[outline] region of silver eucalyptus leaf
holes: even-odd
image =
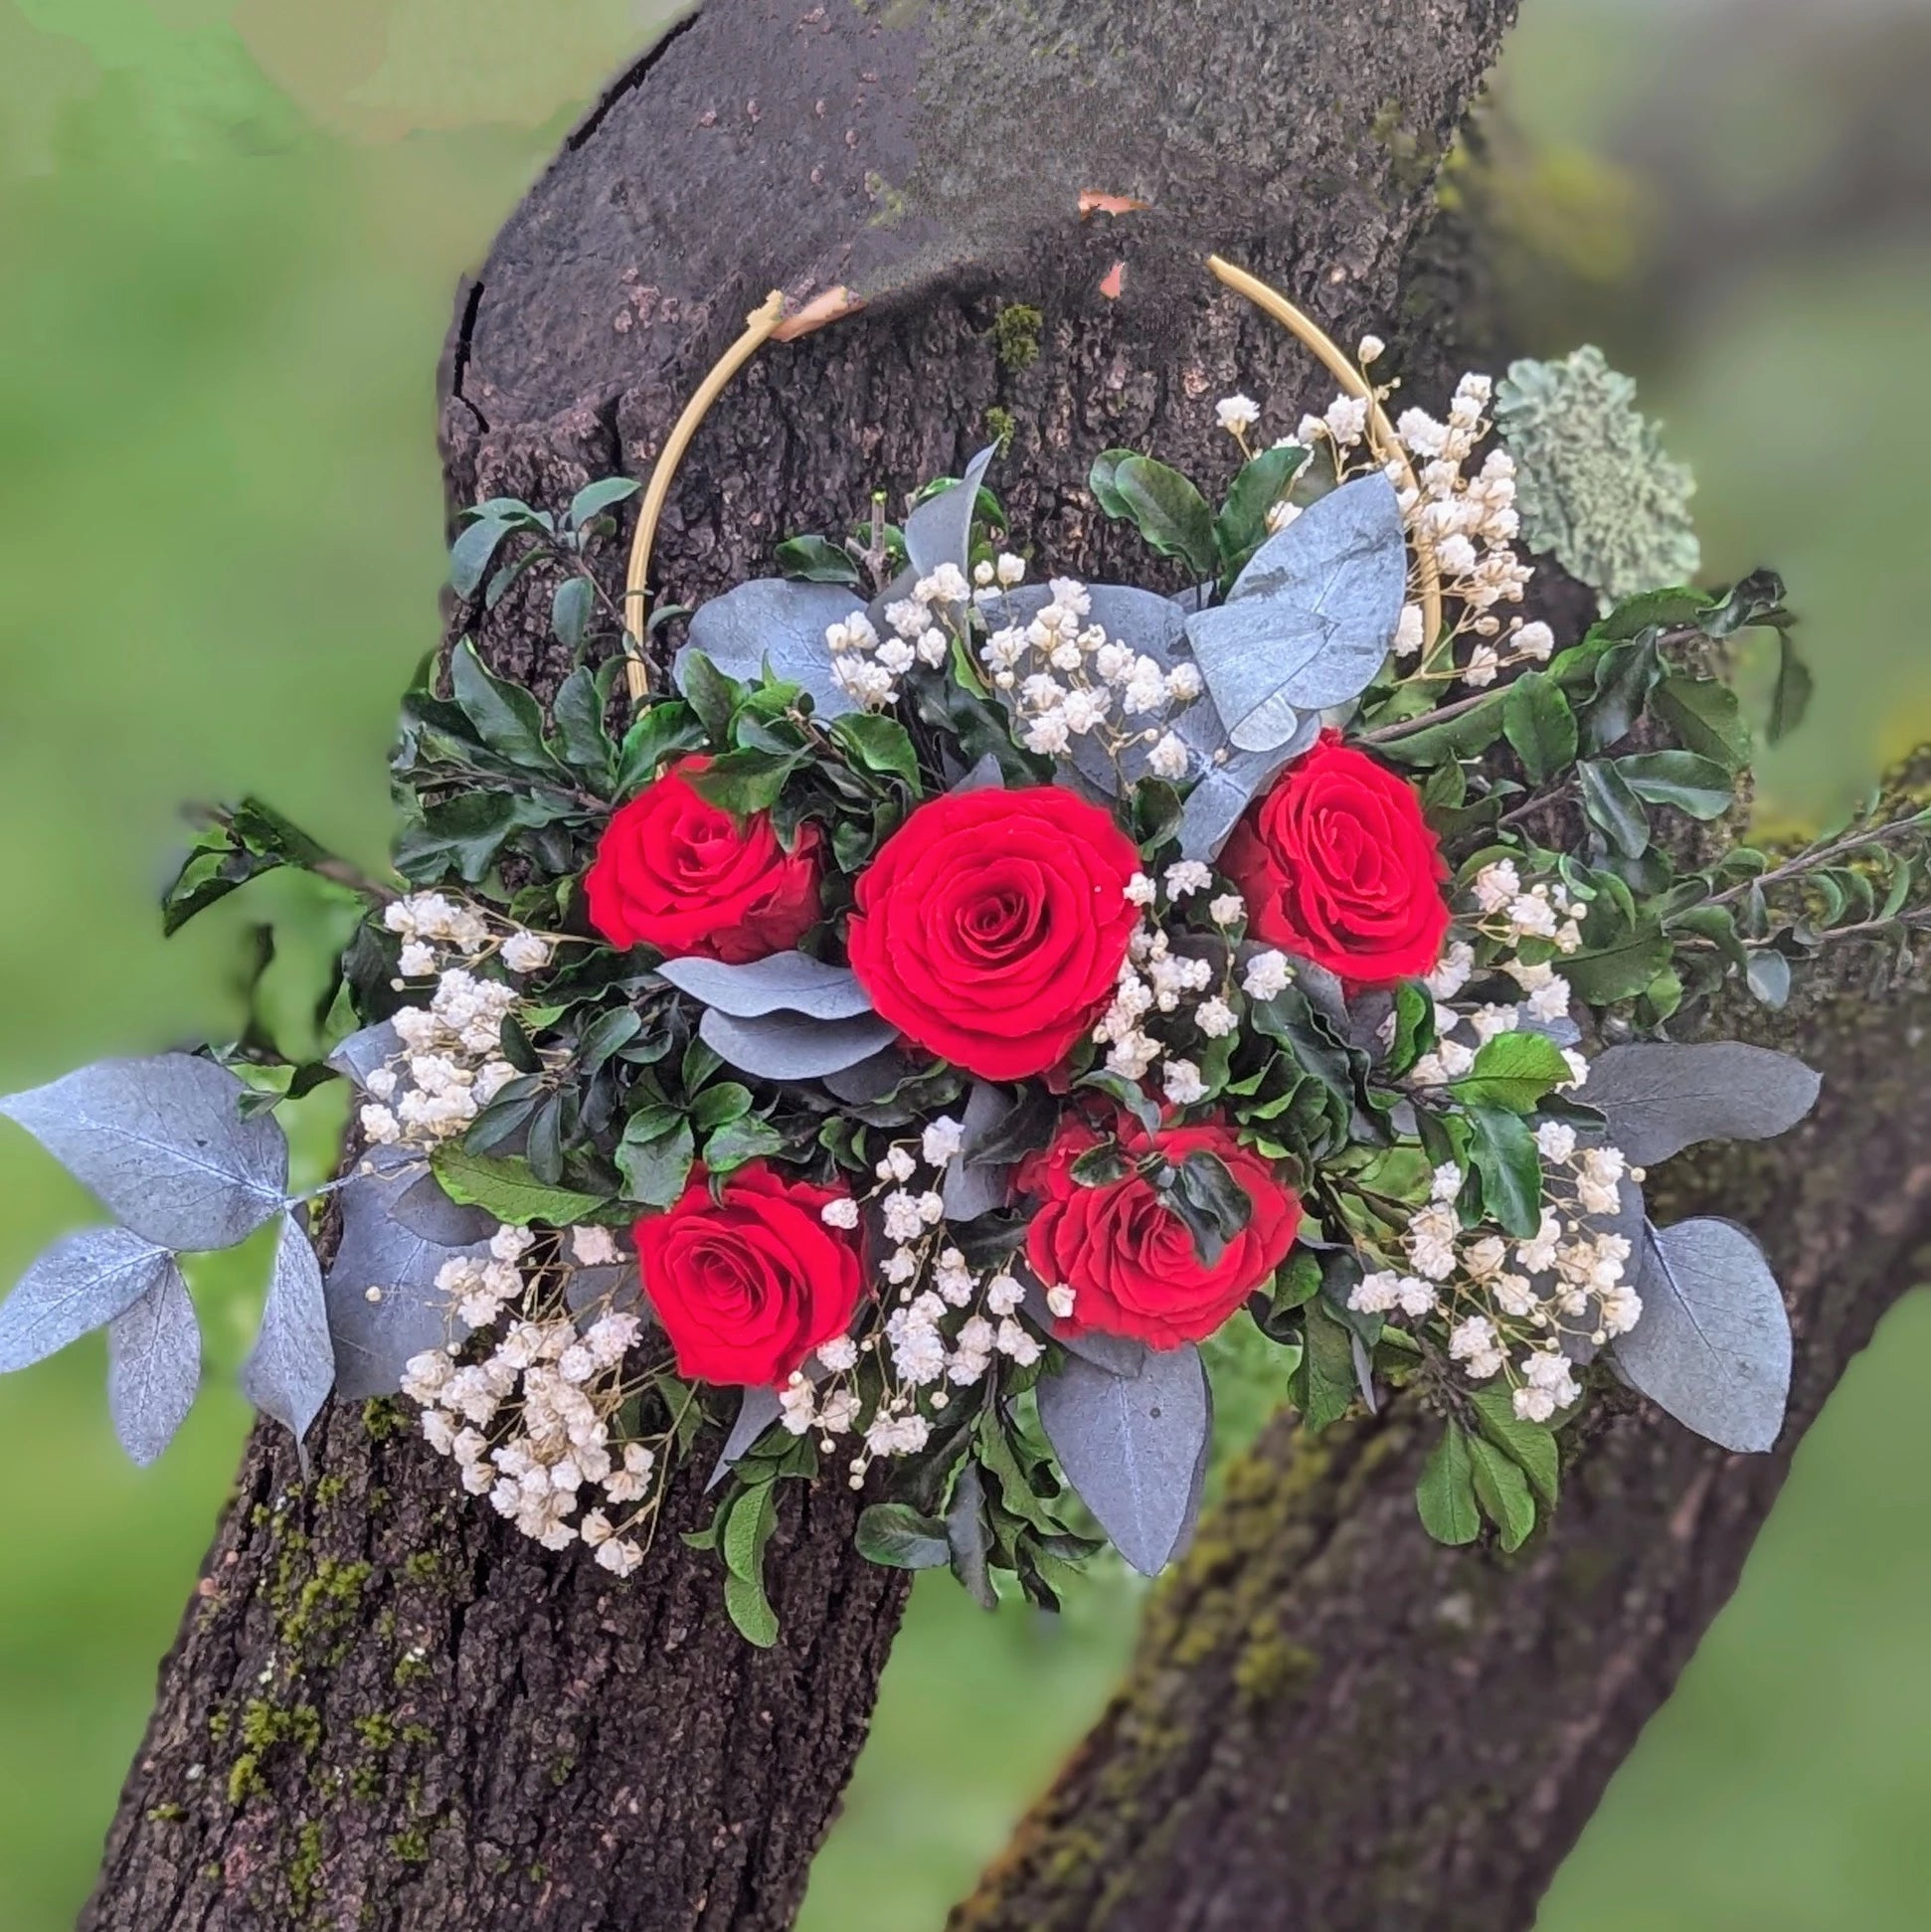
[[[715,1466],[705,1484],[707,1492],[716,1486],[779,1418],[781,1409],[776,1390],[753,1386],[743,1389],[740,1409]]]
[[[1036,1387],[1041,1424],[1070,1483],[1129,1564],[1146,1576],[1156,1574],[1171,1558],[1186,1528],[1196,1467],[1211,1427],[1206,1379],[1196,1349],[1186,1344],[1179,1349],[1150,1351],[1141,1376],[1130,1378],[1112,1374],[1077,1356],[1070,1356],[1060,1374],[1042,1379]]]
[[[636,1315],[648,1324],[654,1314],[643,1299],[637,1264],[633,1262],[577,1267],[571,1273],[564,1289],[565,1302],[575,1316],[595,1319],[606,1314]]]
[[[286,1187],[288,1143],[272,1114],[244,1120],[237,1105],[247,1088],[231,1071],[185,1053],[145,1059],[101,1061],[38,1089],[0,1099],[0,1111],[25,1128],[136,1235],[180,1253],[233,1247],[281,1209]]]
[[[107,1388],[110,1413],[118,1440],[135,1465],[146,1468],[162,1455],[191,1409],[201,1381],[201,1339],[195,1311],[179,1269],[170,1255],[154,1285],[109,1324]]]
[[[22,1369],[49,1356],[81,1336],[111,1321],[161,1283],[173,1266],[169,1252],[118,1226],[85,1228],[54,1243],[31,1265],[0,1311],[0,1373]]]
[[[761,680],[767,668],[781,680],[798,685],[810,695],[816,715],[829,718],[853,712],[858,705],[835,681],[824,633],[831,624],[844,621],[865,609],[865,601],[845,587],[769,578],[750,580],[699,606],[689,620],[687,640],[673,657],[671,677],[681,693],[690,654],[700,651],[727,675],[744,682]]]
[[[953,794],[962,794],[985,789],[1004,788],[1004,775],[996,756],[986,752],[949,789]]]
[[[974,1080],[960,1122],[964,1131],[961,1151],[950,1159],[942,1185],[946,1219],[959,1224],[1005,1206],[1012,1163],[979,1161],[972,1151],[1004,1123],[1016,1104],[1006,1091],[989,1082]]]
[[[967,462],[962,480],[929,497],[908,515],[903,528],[906,551],[916,577],[928,577],[949,562],[969,576],[968,558],[970,526],[978,489],[998,446],[992,443],[979,451]]]
[[[1263,753],[1284,746],[1304,727],[1306,713],[1345,703],[1368,686],[1386,659],[1405,600],[1407,576],[1406,536],[1395,491],[1386,476],[1377,472],[1343,485],[1316,502],[1263,545],[1236,581],[1225,604],[1187,618],[1186,633],[1233,746]]]
[[[1712,1140],[1756,1140],[1780,1136],[1810,1112],[1820,1092],[1821,1076],[1792,1056],[1734,1040],[1699,1044],[1636,1043],[1611,1047],[1593,1062],[1582,1098],[1607,1116],[1610,1140],[1637,1165],[1653,1165],[1697,1142]]]
[[[256,1408],[291,1429],[305,1473],[307,1457],[302,1443],[335,1380],[335,1363],[322,1271],[306,1232],[292,1213],[283,1217],[258,1337],[240,1375],[242,1390]]]
[[[1189,1551],[1197,1528],[1207,1476],[1212,1458],[1214,1406],[1212,1382],[1202,1371],[1206,1403],[1206,1421],[1194,1467],[1181,1526],[1167,1559],[1169,1564],[1181,1560]]]
[[[485,1210],[457,1203],[449,1197],[434,1174],[426,1171],[398,1191],[388,1206],[391,1218],[410,1231],[444,1248],[459,1248],[487,1242],[499,1224]]]
[[[1580,1043],[1581,1029],[1575,1020],[1565,1015],[1542,1017],[1531,1012],[1526,1002],[1521,1002],[1515,1007],[1518,1030],[1542,1034],[1560,1047],[1574,1047]]]
[[[382,1396],[397,1392],[405,1365],[411,1357],[468,1333],[435,1280],[443,1264],[455,1256],[488,1257],[484,1242],[450,1247],[429,1239],[392,1217],[391,1208],[419,1177],[413,1167],[358,1172],[337,1191],[342,1217],[342,1237],[324,1283],[339,1394],[346,1400]]]
[[[1724,1220],[1701,1217],[1659,1230],[1650,1224],[1635,1285],[1645,1304],[1637,1325],[1610,1343],[1610,1352],[1627,1381],[1683,1425],[1732,1452],[1768,1452],[1776,1442],[1786,1413],[1792,1361],[1792,1336],[1782,1294],[1759,1246],[1746,1231]]]
[[[706,1010],[699,1023],[699,1036],[731,1066],[756,1078],[781,1082],[819,1078],[854,1066],[882,1050],[898,1037],[895,1027],[873,1015],[824,1021],[792,1013],[776,1012],[760,1018],[737,1018],[714,1008]]]
[[[1314,746],[1323,723],[1319,712],[1307,715],[1284,744],[1269,752],[1248,752],[1230,749],[1222,761],[1209,764],[1184,802],[1177,830],[1183,857],[1212,861],[1254,797],[1268,789],[1287,767]],[[1212,708],[1206,704],[1195,704],[1184,717]]]
[[[343,1039],[326,1057],[325,1065],[351,1080],[359,1089],[367,1090],[370,1075],[402,1054],[402,1044],[392,1019],[361,1028]]]
[[[1075,1334],[1062,1331],[1046,1301],[1045,1291],[1029,1267],[1017,1263],[1014,1268],[1024,1288],[1023,1309],[1036,1327],[1069,1353],[1112,1375],[1132,1379],[1141,1375],[1154,1351],[1140,1340],[1091,1329]]]
[[[656,970],[670,983],[715,1010],[737,1018],[757,1018],[782,1011],[823,1020],[851,1019],[872,1012],[870,999],[850,967],[829,965],[794,950],[737,966],[697,957],[664,961]]]
[[[848,1068],[839,1069],[823,1077],[823,1085],[834,1097],[852,1106],[878,1106],[902,1084],[909,1069],[904,1058],[895,1047],[888,1047]],[[910,1121],[914,1116],[907,1110],[900,1115],[901,1121]]]

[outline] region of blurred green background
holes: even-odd
[[[39,1081],[106,1050],[149,1049],[236,1025],[240,912],[163,946],[151,908],[184,800],[258,789],[339,848],[373,861],[385,845],[384,750],[399,688],[435,632],[440,522],[431,378],[453,290],[581,101],[662,13],[629,0],[0,0],[0,853],[11,883],[0,928],[0,1091]],[[1633,371],[1695,469],[1709,574],[1774,561],[1789,577],[1820,685],[1812,726],[1769,767],[1765,809],[1785,819],[1824,815],[1931,723],[1923,618],[1931,289],[1922,99],[1931,74],[1931,15],[1920,5],[1527,0],[1501,76],[1508,207],[1527,241],[1511,274],[1542,349],[1593,335]],[[1617,1782],[1542,1912],[1542,1932],[1787,1932],[1931,1924],[1931,1659],[1924,1644],[1931,1593],[1931,1416],[1914,1367],[1931,1355],[1931,1302],[1903,1304],[1813,1433],[1737,1597]],[[256,1292],[247,1255],[199,1281],[215,1386],[162,1466],[137,1475],[111,1445],[96,1340],[0,1388],[0,1932],[52,1932],[73,1922],[172,1630],[235,1466],[246,1413],[229,1387]],[[1133,1586],[1099,1580],[1059,1623],[980,1615],[943,1581],[922,1584],[890,1669],[872,1744],[810,1891],[808,1932],[911,1932],[934,1926],[1097,1708],[1132,1639]],[[88,1208],[22,1135],[0,1132],[0,1282]],[[313,1118],[308,1156],[323,1161],[330,1121]]]

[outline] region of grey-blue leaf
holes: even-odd
[[[1254,796],[1268,789],[1286,767],[1314,746],[1321,728],[1322,718],[1318,712],[1306,716],[1284,744],[1269,752],[1230,751],[1221,763],[1207,762],[1202,776],[1184,801],[1177,836],[1184,858],[1213,860]],[[1190,721],[1195,714],[1213,711],[1210,704],[1192,705],[1182,717]]]
[[[19,1370],[45,1358],[81,1336],[107,1323],[160,1284],[174,1266],[168,1251],[116,1226],[87,1228],[58,1240],[32,1264],[0,1311],[0,1372]]]
[[[1090,1329],[1075,1335],[1062,1331],[1047,1303],[1044,1290],[1027,1266],[1014,1267],[1024,1286],[1024,1311],[1037,1328],[1075,1356],[1112,1375],[1132,1379],[1141,1375],[1154,1354],[1143,1341]]]
[[[1288,744],[1304,724],[1303,713],[1350,701],[1372,680],[1387,656],[1405,600],[1407,576],[1406,538],[1394,486],[1379,472],[1343,485],[1317,501],[1263,545],[1237,580],[1225,604],[1187,618],[1186,634],[1234,747],[1267,752]]]
[[[1115,1375],[1079,1357],[1069,1357],[1061,1373],[1037,1384],[1040,1421],[1067,1477],[1128,1563],[1144,1575],[1155,1575],[1172,1556],[1186,1529],[1196,1468],[1210,1425],[1206,1380],[1196,1350],[1189,1344],[1178,1349],[1150,1351],[1140,1377]]]
[[[594,1320],[606,1314],[638,1315],[647,1325],[654,1316],[642,1297],[637,1265],[633,1262],[576,1268],[565,1285],[565,1300],[574,1315]]]
[[[1574,1047],[1581,1041],[1581,1030],[1576,1021],[1566,1015],[1542,1017],[1531,1012],[1526,1002],[1520,1002],[1516,1010],[1519,1031],[1540,1033],[1561,1047]]]
[[[1611,1047],[1593,1062],[1582,1098],[1607,1116],[1609,1139],[1636,1164],[1650,1166],[1696,1142],[1710,1140],[1771,1138],[1786,1132],[1812,1110],[1820,1090],[1820,1075],[1790,1055],[1734,1041],[1698,1044],[1635,1043]]]
[[[246,1088],[234,1074],[210,1061],[179,1053],[146,1059],[101,1061],[38,1089],[0,1099],[0,1111],[25,1128],[134,1233],[177,1252],[223,1249],[237,1244],[279,1210],[285,1194],[288,1143],[271,1114],[244,1120],[237,1105]]]
[[[460,1204],[450,1198],[433,1173],[425,1172],[405,1186],[392,1198],[389,1208],[390,1217],[411,1232],[443,1248],[459,1248],[487,1242],[498,1227],[495,1218],[482,1209]]]
[[[978,488],[998,446],[994,444],[981,449],[967,463],[962,480],[929,497],[910,513],[904,524],[904,542],[913,572],[919,577],[929,576],[947,562],[967,573],[970,524]]]
[[[973,1150],[1004,1122],[1016,1104],[1004,1090],[987,1081],[974,1080],[962,1117],[964,1136],[961,1151],[950,1159],[942,1185],[946,1219],[960,1224],[1006,1205],[1010,1162],[987,1163],[975,1159]]]
[[[670,983],[710,1007],[737,1018],[756,1018],[779,1012],[792,1012],[823,1020],[852,1018],[872,1012],[870,999],[849,967],[829,965],[794,950],[736,966],[698,957],[664,961],[656,970]]]
[[[1202,1380],[1205,1394],[1206,1415],[1181,1525],[1167,1559],[1169,1564],[1181,1560],[1191,1547],[1199,1518],[1205,1484],[1211,1460],[1214,1408],[1212,1383],[1203,1370]]]
[[[240,1374],[241,1389],[258,1410],[283,1423],[293,1433],[304,1470],[307,1463],[302,1441],[326,1399],[335,1377],[335,1365],[322,1273],[309,1238],[294,1216],[284,1214],[257,1341]]]
[[[842,586],[774,579],[753,579],[698,607],[689,620],[687,640],[672,660],[672,680],[682,692],[685,667],[692,652],[703,652],[721,672],[741,681],[759,681],[767,668],[779,679],[798,685],[811,696],[816,714],[827,719],[859,708],[833,679],[825,629],[865,609],[864,600]]]
[[[878,1106],[902,1084],[909,1070],[906,1060],[895,1048],[889,1047],[847,1068],[839,1069],[823,1077],[823,1084],[834,1097],[852,1106]],[[901,1123],[913,1119],[911,1112],[894,1109]]]
[[[339,1393],[346,1400],[394,1394],[410,1357],[467,1334],[444,1293],[436,1288],[436,1274],[454,1255],[487,1256],[484,1243],[448,1247],[424,1237],[391,1216],[392,1205],[417,1181],[416,1169],[406,1165],[389,1171],[359,1172],[339,1190],[343,1234],[324,1286]]]
[[[699,1025],[699,1036],[730,1065],[757,1078],[783,1082],[821,1077],[853,1066],[875,1054],[898,1037],[893,1025],[872,1015],[835,1020],[821,1020],[790,1013],[775,1013],[759,1018],[737,1018],[712,1007],[704,1012]]]
[[[348,1078],[359,1088],[366,1090],[370,1074],[400,1056],[402,1046],[393,1021],[386,1020],[363,1028],[345,1037],[326,1057],[325,1065]]]
[[[1734,1452],[1763,1452],[1774,1446],[1785,1416],[1792,1363],[1792,1336],[1782,1295],[1761,1250],[1746,1231],[1726,1221],[1703,1217],[1659,1230],[1650,1224],[1636,1284],[1645,1306],[1636,1326],[1610,1344],[1614,1359],[1630,1384],[1691,1430]]]
[[[950,788],[951,793],[962,794],[984,789],[1003,788],[1004,776],[996,755],[986,752]]]
[[[704,1487],[707,1492],[717,1485],[778,1419],[781,1409],[776,1390],[751,1385],[743,1390],[740,1409],[717,1462]]]
[[[164,1257],[165,1268],[157,1281],[109,1325],[107,1390],[111,1417],[121,1446],[137,1466],[148,1467],[163,1453],[191,1409],[200,1383],[201,1341],[194,1307],[173,1257]]]

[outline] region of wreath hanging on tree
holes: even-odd
[[[1773,735],[1797,722],[1807,684],[1774,577],[1715,593],[1652,586],[1695,562],[1679,471],[1595,353],[1462,381],[1441,418],[1393,401],[1374,336],[1350,360],[1276,292],[1216,259],[1213,272],[1297,331],[1338,380],[1334,404],[1272,442],[1244,396],[1216,405],[1239,460],[1219,499],[1145,453],[1099,452],[1091,493],[1193,584],[1181,594],[1040,576],[986,481],[994,451],[847,532],[780,544],[777,575],[645,619],[651,539],[682,447],[735,369],[787,321],[775,296],[692,400],[641,502],[622,605],[591,568],[634,482],[592,483],[561,518],[506,498],[469,510],[451,556],[455,591],[491,605],[528,572],[552,575],[554,630],[580,661],[546,706],[460,645],[408,694],[393,770],[403,817],[394,884],[362,879],[257,799],[217,815],[165,898],[169,931],[267,869],[302,866],[363,897],[367,914],[341,961],[326,1062],[291,1066],[259,1043],[97,1065],[0,1103],[118,1217],[51,1247],[0,1308],[0,1369],[16,1369],[105,1325],[114,1424],[137,1462],[160,1454],[197,1392],[200,1335],[177,1260],[281,1225],[246,1393],[302,1438],[327,1397],[404,1395],[463,1490],[550,1549],[582,1545],[618,1577],[645,1563],[671,1471],[717,1429],[712,1525],[730,1615],[753,1643],[777,1637],[762,1574],[781,1480],[867,1488],[858,1546],[888,1565],[946,1565],[988,1606],[1002,1576],[1049,1605],[1060,1573],[1109,1543],[1149,1574],[1185,1547],[1206,1469],[1215,1356],[1258,1335],[1309,1431],[1405,1386],[1443,1417],[1416,1498],[1428,1534],[1518,1547],[1557,1500],[1562,1431],[1608,1374],[1731,1450],[1768,1450],[1782,1423],[1792,1342],[1779,1289],[1749,1233],[1715,1218],[1656,1227],[1644,1213],[1645,1170],[1700,1141],[1781,1134],[1814,1104],[1818,1079],[1788,1055],[1668,1037],[1734,979],[1771,1004],[1832,936],[1909,931],[1928,814],[1856,822],[1780,859],[1740,844],[1702,865],[1682,828],[1737,809],[1752,738],[1720,660],[1743,629],[1777,633]],[[357,1088],[356,1159],[326,1188],[292,1195],[278,1104],[338,1075]],[[1574,641],[1523,614],[1522,508],[1604,607]],[[687,618],[664,689],[651,685],[644,647]],[[326,1271],[310,1238],[324,1204],[340,1211]]]

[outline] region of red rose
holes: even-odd
[[[1438,962],[1450,916],[1440,888],[1449,871],[1410,785],[1329,731],[1240,820],[1218,860],[1221,871],[1238,886],[1247,903],[1251,936],[1323,966],[1355,985],[1378,985],[1430,971]]]
[[[857,878],[848,938],[849,963],[879,1012],[915,1043],[985,1079],[1014,1080],[1043,1072],[1061,1061],[1109,1003],[1138,914],[1124,892],[1141,865],[1137,847],[1104,810],[1055,786],[1006,790],[995,787],[943,796],[917,808]]]
[[[827,1226],[820,1216],[824,1206],[848,1192],[787,1177],[764,1161],[753,1161],[722,1179],[717,1198],[703,1170],[695,1170],[683,1196],[667,1211],[642,1218],[634,1226],[642,1289],[675,1350],[679,1374],[718,1385],[781,1386],[814,1347],[847,1331],[864,1288],[861,1236]]]
[[[1200,1149],[1218,1155],[1251,1202],[1250,1218],[1211,1267],[1203,1264],[1188,1226],[1137,1171],[1113,1182],[1088,1187],[1072,1177],[1071,1167],[1101,1137],[1082,1121],[1066,1123],[1051,1145],[1023,1161],[1015,1181],[1019,1190],[1041,1200],[1027,1233],[1027,1259],[1044,1284],[1070,1286],[1075,1296],[1073,1313],[1056,1327],[1074,1337],[1090,1329],[1137,1338],[1161,1349],[1200,1339],[1217,1329],[1277,1268],[1293,1244],[1301,1216],[1300,1203],[1263,1158],[1240,1145],[1231,1131],[1216,1121],[1173,1127],[1150,1137],[1124,1117],[1116,1132],[1130,1160],[1155,1150],[1176,1164],[1188,1153]]]
[[[685,781],[711,763],[705,756],[681,758],[614,812],[606,828],[585,882],[591,923],[614,947],[651,946],[668,958],[697,956],[738,965],[793,948],[820,917],[818,826],[805,820],[790,851],[783,848],[767,812],[752,813],[741,823],[728,811],[707,801]]]

